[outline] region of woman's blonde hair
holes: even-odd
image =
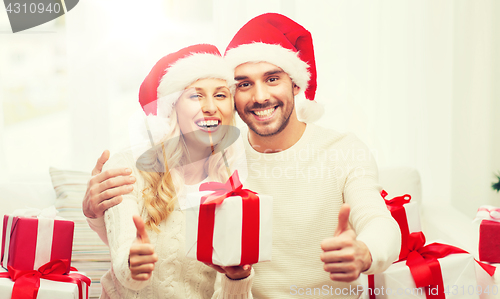
[[[178,124],[176,111],[173,110],[169,119],[169,126],[174,129],[161,140],[161,146],[157,146],[145,156],[141,156],[141,163],[148,171],[139,170],[145,181],[145,186],[142,191],[143,205],[142,215],[146,215],[146,227],[159,232],[159,224],[169,216],[173,211],[179,195],[182,191],[185,183],[181,166],[189,162],[189,154]],[[225,182],[229,178],[225,163],[222,154],[222,149],[229,163],[232,164],[233,153],[227,142],[231,142],[227,135],[215,146],[213,154],[208,158],[204,165],[205,171],[211,181]],[[231,116],[230,126],[235,126],[234,110]],[[231,102],[232,108],[234,104],[232,94],[231,97]]]

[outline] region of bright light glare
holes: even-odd
[[[152,0],[128,2],[120,0],[109,0],[107,1],[100,1],[100,5],[104,7],[108,17],[107,23],[109,27],[107,28],[108,38],[108,42],[116,42],[120,44],[130,44],[130,46],[144,49],[149,44],[151,40],[167,30],[178,30],[175,25],[166,18],[162,0]]]

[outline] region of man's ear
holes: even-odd
[[[300,91],[300,88],[297,84],[293,83],[293,93],[295,97]]]

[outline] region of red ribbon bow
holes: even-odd
[[[49,280],[72,283],[77,284],[79,289],[79,299],[83,299],[82,292],[82,286],[81,281],[85,282],[88,287],[91,282],[89,278],[83,275],[76,273],[65,274],[69,264],[67,259],[62,260],[54,260],[41,266],[38,270],[17,270],[8,265],[8,273],[0,273],[0,278],[9,278],[15,282],[12,292],[11,299],[36,299],[40,285],[40,280],[41,278]],[[75,267],[70,269],[76,271]]]
[[[410,233],[408,223],[406,212],[403,206],[411,201],[411,195],[407,194],[390,199],[390,200],[386,199],[387,193],[385,190],[381,190],[381,195],[384,199],[388,209],[393,217],[398,223],[400,228],[402,241],[400,253],[398,261],[404,260],[404,258],[408,255],[409,251],[407,247],[408,241],[408,237]]]
[[[496,220],[500,220],[500,208],[496,208],[488,209],[484,207],[480,207],[479,209],[478,207],[478,212],[483,211],[489,212],[488,213],[491,219]],[[488,220],[490,219],[485,219]]]
[[[242,183],[240,182],[237,170],[236,170],[226,183],[213,182],[209,182],[201,184],[198,191],[215,191],[215,192],[203,197],[201,203],[203,205],[211,204],[212,203],[217,204],[221,204],[225,198],[232,196],[247,196],[248,193],[257,194],[250,190],[246,189],[242,189]]]
[[[388,194],[384,189],[383,191],[382,189],[381,194],[385,201],[387,206],[395,207],[404,205],[405,204],[410,202],[411,200],[411,195],[407,194],[403,195],[404,196],[399,196],[389,200],[385,198]]]
[[[238,172],[236,170],[226,183],[210,182],[201,184],[198,191],[213,191],[215,192],[201,198],[198,227],[197,254],[197,260],[207,263],[212,264],[213,239],[216,205],[220,205],[226,198],[233,196],[241,196],[243,201],[242,204],[242,248],[240,265],[251,264],[258,262],[259,250],[259,199],[255,192],[243,188],[238,176]]]
[[[417,288],[424,287],[426,291],[426,298],[432,298],[445,299],[444,287],[444,283],[442,279],[442,273],[438,259],[443,258],[451,254],[468,253],[468,252],[454,246],[438,243],[432,243],[425,246],[425,235],[421,232],[417,232],[409,234],[408,243],[409,253],[406,258],[406,264],[409,268]],[[476,261],[491,277],[495,274],[496,267]],[[369,281],[370,287],[374,288],[374,277],[370,274]],[[436,294],[429,293],[431,288],[439,292]],[[371,292],[370,299],[374,299],[374,292]]]

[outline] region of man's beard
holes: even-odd
[[[290,120],[291,115],[294,109],[294,100],[291,104],[291,109],[288,111],[284,111],[284,113],[279,121],[280,127],[276,130],[272,132],[260,132],[257,126],[252,122],[246,122],[244,118],[242,119],[253,132],[262,137],[267,137],[272,136],[278,134],[284,130],[288,124]],[[276,109],[280,108],[285,106],[281,102],[274,104],[268,104],[262,105],[264,104],[255,103],[250,107],[244,108],[245,116],[249,115],[248,119],[250,119],[250,114],[253,114],[250,109],[264,109],[277,106]],[[241,114],[237,108],[237,110],[241,118]]]

